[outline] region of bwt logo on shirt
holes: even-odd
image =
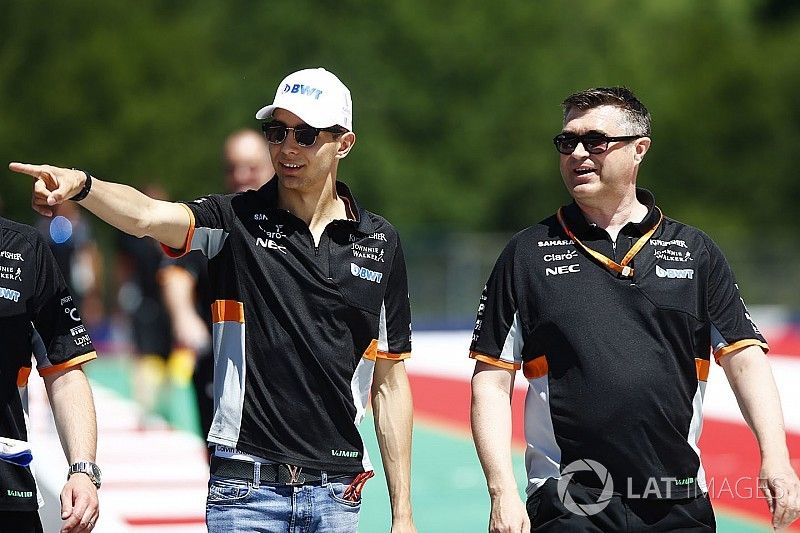
[[[18,302],[21,294],[19,291],[14,290],[3,287],[0,287],[0,297],[16,302]]]
[[[362,278],[375,283],[380,283],[383,275],[382,273],[373,271],[363,267],[361,267],[351,262],[351,274],[356,277]]]
[[[656,275],[661,278],[680,279],[693,279],[693,269],[679,269],[663,268],[656,264],[655,269]]]
[[[283,93],[296,93],[313,97],[317,101],[322,94],[322,90],[307,85],[301,84],[295,84],[291,85],[287,84],[286,83],[283,89]]]

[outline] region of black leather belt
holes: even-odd
[[[259,468],[259,479],[261,483],[288,485],[293,486],[319,483],[323,476],[323,471],[298,467],[293,465],[274,463],[255,463],[219,457],[214,455],[211,459],[210,470],[211,474],[220,477],[252,481],[255,477],[256,464]],[[343,478],[354,478],[357,474],[326,472],[327,479],[343,483]]]

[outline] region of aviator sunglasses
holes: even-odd
[[[562,133],[554,137],[553,140],[557,150],[562,154],[569,155],[573,153],[579,143],[583,145],[587,152],[591,154],[599,154],[605,152],[608,148],[609,143],[615,141],[628,141],[644,137],[646,135],[638,135],[616,136],[611,137],[599,132],[593,131],[582,135],[578,135],[571,133]]]
[[[299,146],[308,147],[314,145],[320,132],[325,131],[337,134],[345,133],[345,130],[339,126],[335,126],[326,128],[317,128],[307,125],[300,125],[296,127],[290,127],[278,121],[262,122],[262,130],[265,137],[270,144],[282,144],[286,139],[289,131],[293,131],[295,140]]]

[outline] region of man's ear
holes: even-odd
[[[354,132],[348,131],[340,136],[338,139],[339,145],[336,155],[336,159],[342,159],[347,156],[350,151],[353,147],[356,141],[356,137]]]
[[[643,137],[636,140],[634,148],[635,148],[635,153],[634,157],[637,164],[641,163],[643,159],[651,144],[651,139],[648,137]]]

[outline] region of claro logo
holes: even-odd
[[[580,272],[580,264],[572,264],[570,265],[562,265],[551,267],[546,268],[546,276],[551,276],[567,274]]]

